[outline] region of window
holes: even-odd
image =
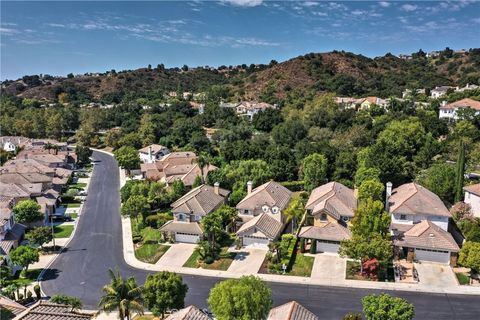
[[[184,219],[184,218],[183,214],[178,214],[178,220],[181,221]]]
[[[405,214],[401,214],[400,216],[400,220],[406,220],[406,215]]]
[[[244,212],[243,213],[247,215],[249,214],[249,210],[244,210]]]
[[[320,220],[323,221],[327,221],[327,215],[324,213],[323,212],[320,216]]]
[[[349,221],[349,217],[343,216],[342,215],[342,219],[344,222],[348,222]]]
[[[273,207],[272,210],[273,213],[276,214],[279,212],[279,208],[277,207]]]

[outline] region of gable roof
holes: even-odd
[[[183,309],[181,309],[174,313],[166,317],[165,320],[210,320],[210,317],[209,317],[198,308],[195,306],[191,305]]]
[[[251,228],[255,228],[259,231],[263,233],[268,238],[273,240],[277,238],[281,232],[283,228],[283,224],[279,221],[272,217],[267,213],[263,213],[250,220],[243,224],[237,232],[237,235],[239,235],[251,229]]]
[[[270,181],[252,190],[253,191],[249,194],[238,203],[236,207],[238,209],[247,209],[256,212],[261,212],[264,205],[271,207],[277,206],[281,210],[285,209],[289,202],[292,195],[292,192],[283,186],[278,183],[274,181]]]
[[[172,220],[170,220],[165,223],[159,230],[163,232],[174,232],[179,233],[196,234],[200,235],[204,233],[199,223],[195,222],[185,223],[187,222],[180,222]]]
[[[351,238],[351,233],[349,229],[337,223],[328,222],[322,226],[310,226],[302,227],[298,236],[302,238],[316,239],[320,240],[339,241],[345,240]]]
[[[284,304],[270,310],[267,320],[318,320],[319,318],[314,314],[310,311],[294,300]]]
[[[440,109],[448,109],[467,108],[471,108],[480,111],[480,101],[474,100],[469,98],[465,98],[445,105],[446,106],[441,106]]]
[[[419,184],[413,182],[411,183],[404,184],[392,191],[392,194],[389,199],[389,213],[413,214],[442,216],[451,217],[451,214],[437,195]]]
[[[71,311],[71,307],[67,305],[57,304],[46,301],[40,300],[39,301],[15,317],[14,320],[85,320],[93,318],[93,314],[82,313],[74,311]]]
[[[454,252],[459,252],[459,247],[450,233],[444,230],[432,222],[427,220],[421,222],[413,225],[411,228],[404,232],[399,234],[394,242],[395,245],[399,246],[421,248],[439,250],[446,250]],[[394,224],[391,229],[395,229],[396,224]]]
[[[341,216],[353,217],[357,206],[357,200],[352,189],[349,188],[338,182],[330,182],[318,187],[313,190],[309,198],[305,207],[308,210],[312,210],[312,215],[325,211],[337,219],[340,219]]]
[[[470,185],[463,188],[464,190],[464,191],[475,194],[475,195],[480,196],[480,183],[477,184],[471,185]]]
[[[159,152],[166,147],[161,145],[156,144],[152,144],[143,148],[139,149],[139,153],[149,154],[149,150],[151,147],[152,153],[153,154],[155,154]]]
[[[30,197],[30,193],[23,189],[19,186],[15,184],[11,184],[3,183],[0,182],[0,195],[5,196],[13,198],[26,198]]]
[[[10,310],[14,315],[17,315],[28,308],[2,295],[0,295],[0,307]]]
[[[193,189],[176,201],[171,205],[173,213],[193,213],[201,215],[205,215],[210,213],[214,210],[221,204],[224,202],[230,191],[223,189],[219,188],[219,194],[215,194],[215,188],[211,186],[207,185],[202,185]]]

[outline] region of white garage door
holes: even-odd
[[[434,250],[418,249],[419,248],[415,249],[415,256],[416,260],[420,261],[431,262],[436,262],[445,264],[449,264],[450,260],[450,253],[446,251],[438,251]]]
[[[340,246],[338,242],[333,242],[317,240],[317,252],[322,252],[337,253],[339,249]]]
[[[180,233],[176,233],[175,236],[175,238],[176,242],[195,243],[199,242],[199,235],[187,234]]]
[[[268,238],[259,237],[245,236],[243,238],[243,245],[246,246],[256,246],[263,247],[267,246],[268,247],[269,242],[270,242]]]

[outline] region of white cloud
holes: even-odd
[[[306,1],[301,4],[306,7],[311,7],[319,5],[319,3],[315,1]]]
[[[64,28],[65,26],[64,24],[54,23],[48,23],[47,25],[51,27],[53,27]]]
[[[19,32],[18,30],[10,28],[6,28],[0,27],[0,33],[6,36],[8,36],[16,34]]]
[[[392,4],[386,1],[380,1],[379,4],[380,6],[385,8],[390,6]]]
[[[359,10],[355,10],[351,12],[351,14],[356,15],[362,15],[366,13],[365,11]]]
[[[221,2],[224,2],[230,4],[234,6],[245,7],[253,7],[261,5],[263,2],[263,0],[224,0]]]
[[[401,6],[401,8],[403,11],[410,12],[415,11],[418,7],[417,5],[409,4],[405,4]]]
[[[480,24],[480,17],[478,18],[476,18],[472,19],[473,22],[477,24]]]

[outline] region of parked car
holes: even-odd
[[[62,222],[73,221],[72,217],[68,215],[52,215],[51,218],[53,222]]]

